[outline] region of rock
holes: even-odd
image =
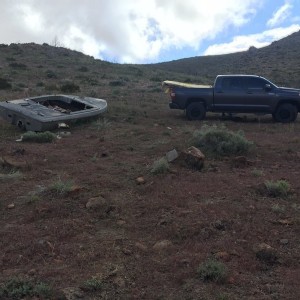
[[[232,276],[228,278],[227,282],[230,284],[235,284],[235,280],[236,281],[234,277],[232,277]]]
[[[149,248],[145,245],[139,242],[136,242],[135,245],[138,249],[144,251],[145,253],[148,249]]]
[[[177,159],[178,157],[179,156],[177,151],[175,150],[177,149],[174,149],[166,153],[166,157],[168,162],[171,162]]]
[[[13,151],[13,155],[24,155],[26,151],[25,150],[24,148],[18,148]]]
[[[36,269],[31,269],[28,271],[28,275],[32,276],[36,275],[37,271]]]
[[[118,276],[113,280],[114,284],[115,284],[120,288],[124,288],[126,286],[126,282],[125,281],[122,277]]]
[[[186,167],[198,170],[200,170],[202,169],[204,165],[204,161],[205,157],[203,153],[197,148],[193,146],[192,146],[180,153],[179,158],[180,160]]]
[[[256,256],[259,260],[264,262],[268,264],[274,264],[277,262],[278,258],[278,257],[277,253],[275,249],[269,245],[265,243],[261,243],[259,244],[254,246],[253,249],[256,255]]]
[[[132,255],[132,251],[129,249],[125,248],[121,250],[123,251],[122,252],[126,255]]]
[[[71,136],[71,132],[65,131],[61,131],[63,132],[59,132],[58,134],[60,137],[64,137]]]
[[[290,242],[289,241],[288,239],[281,239],[280,242],[281,243],[279,244],[286,245]]]
[[[0,161],[3,167],[9,168],[12,169],[27,169],[28,167],[28,166],[27,162],[23,161],[18,161],[13,158],[8,156],[5,156],[1,158]]]
[[[160,241],[154,244],[153,249],[157,251],[165,250],[166,249],[173,245],[173,243],[169,240],[164,240]]]
[[[277,223],[281,225],[288,225],[286,226],[293,225],[294,224],[293,220],[283,219],[281,219],[276,222],[274,223]]]
[[[69,288],[64,288],[62,291],[64,295],[66,300],[71,300],[82,299],[84,298],[84,294],[80,288],[72,287],[67,287]]]
[[[146,181],[145,181],[144,177],[140,176],[136,178],[136,182],[138,186],[139,185],[145,184]]]
[[[117,220],[117,225],[122,226],[126,224],[126,221],[122,220]]]
[[[8,204],[7,208],[10,209],[11,209],[15,208],[15,204],[13,203],[9,204]]]
[[[106,199],[102,198],[104,197],[99,196],[99,197],[90,198],[86,204],[86,208],[89,209],[101,209],[106,210],[108,209],[108,205]]]
[[[218,230],[222,230],[222,231],[226,230],[228,226],[228,222],[225,220],[218,220],[212,225]]]
[[[236,156],[238,157],[234,157],[231,162],[232,167],[239,168],[243,168],[248,166],[253,165],[253,162],[248,160],[245,156]]]
[[[221,260],[225,262],[228,262],[230,259],[230,254],[228,252],[224,251],[218,251],[220,252],[216,252],[214,255],[216,259]]]

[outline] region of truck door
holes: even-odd
[[[266,89],[266,84],[271,84],[262,78],[255,77],[239,76],[227,76],[221,79],[221,84],[215,88],[215,109],[219,111],[242,112],[252,112],[266,112],[266,113],[271,111],[271,106],[270,104],[275,96],[274,89],[272,84],[269,89]]]
[[[224,112],[228,111],[232,112],[236,112],[240,111],[241,102],[242,102],[246,95],[245,88],[244,90],[243,84],[242,77],[238,76],[225,76],[227,77],[220,78],[217,81],[215,88],[214,97],[214,105],[215,111],[220,111]]]
[[[245,89],[247,94],[245,100],[245,104],[247,108],[247,111],[252,112],[263,112],[268,113],[272,111],[271,104],[275,102],[276,93],[275,92],[275,87],[263,78],[253,77],[243,77]]]

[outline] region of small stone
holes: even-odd
[[[61,131],[63,132],[59,132],[59,136],[62,137],[66,137],[71,135],[71,132],[65,131]]]
[[[122,277],[118,276],[115,278],[113,279],[115,280],[113,280],[116,285],[121,288],[124,288],[126,286],[126,282],[125,281]]]
[[[126,224],[126,221],[122,220],[117,220],[117,225],[122,226]]]
[[[224,251],[220,251],[214,254],[215,258],[223,261],[228,262],[230,259],[230,254],[228,252]]]
[[[282,225],[288,225],[286,226],[290,225],[293,225],[293,221],[291,220],[285,219],[281,219],[277,221],[279,222],[278,223]]]
[[[231,163],[233,167],[238,168],[242,168],[248,166],[253,165],[253,162],[248,160],[245,156],[238,156],[233,158]]]
[[[66,300],[84,299],[84,294],[82,290],[79,288],[73,287],[70,287],[62,289],[62,291],[64,295]]]
[[[29,166],[28,165],[26,161],[18,161],[14,158],[9,156],[5,156],[1,158],[1,164],[6,167],[8,168],[21,169],[28,169]]]
[[[135,245],[139,250],[146,251],[148,250],[148,247],[145,245],[139,242],[136,242]]]
[[[282,245],[287,245],[289,242],[289,240],[287,239],[281,239],[280,242]]]
[[[166,249],[173,245],[173,243],[169,240],[163,240],[161,241],[160,241],[154,244],[153,249],[158,251]]]
[[[35,269],[31,269],[28,271],[28,275],[32,276],[36,274],[37,272],[37,270]]]
[[[77,185],[73,185],[70,189],[69,194],[74,194],[78,193],[84,189],[82,187]]]
[[[177,151],[175,150],[177,149],[174,149],[166,153],[166,157],[168,162],[171,162],[177,159],[178,157],[179,156]]]
[[[122,252],[126,255],[131,255],[132,253],[132,251],[126,248],[122,249]]]
[[[146,181],[145,181],[144,177],[140,176],[136,178],[136,182],[138,186],[139,185],[145,184]]]
[[[235,282],[234,276],[233,278],[232,276],[228,278],[227,282],[230,284],[234,284]]]
[[[8,209],[12,209],[15,208],[15,204],[13,203],[9,204],[7,207]]]
[[[103,197],[99,196],[99,197],[90,198],[86,204],[86,208],[89,209],[96,209],[101,208],[106,210],[108,206],[107,207],[107,202]]]

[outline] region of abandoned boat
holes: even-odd
[[[106,100],[95,98],[64,95],[45,95],[15,100],[0,102],[0,116],[12,124],[15,125],[24,130],[33,131],[41,131],[52,130],[58,128],[59,124],[63,123],[67,124],[73,121],[96,117],[107,110],[107,104]]]

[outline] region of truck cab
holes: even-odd
[[[277,96],[276,91],[277,87],[272,83],[266,79],[262,77],[251,75],[223,75],[221,76],[217,76],[214,87],[214,111],[229,112],[252,113],[271,113],[276,105]]]

